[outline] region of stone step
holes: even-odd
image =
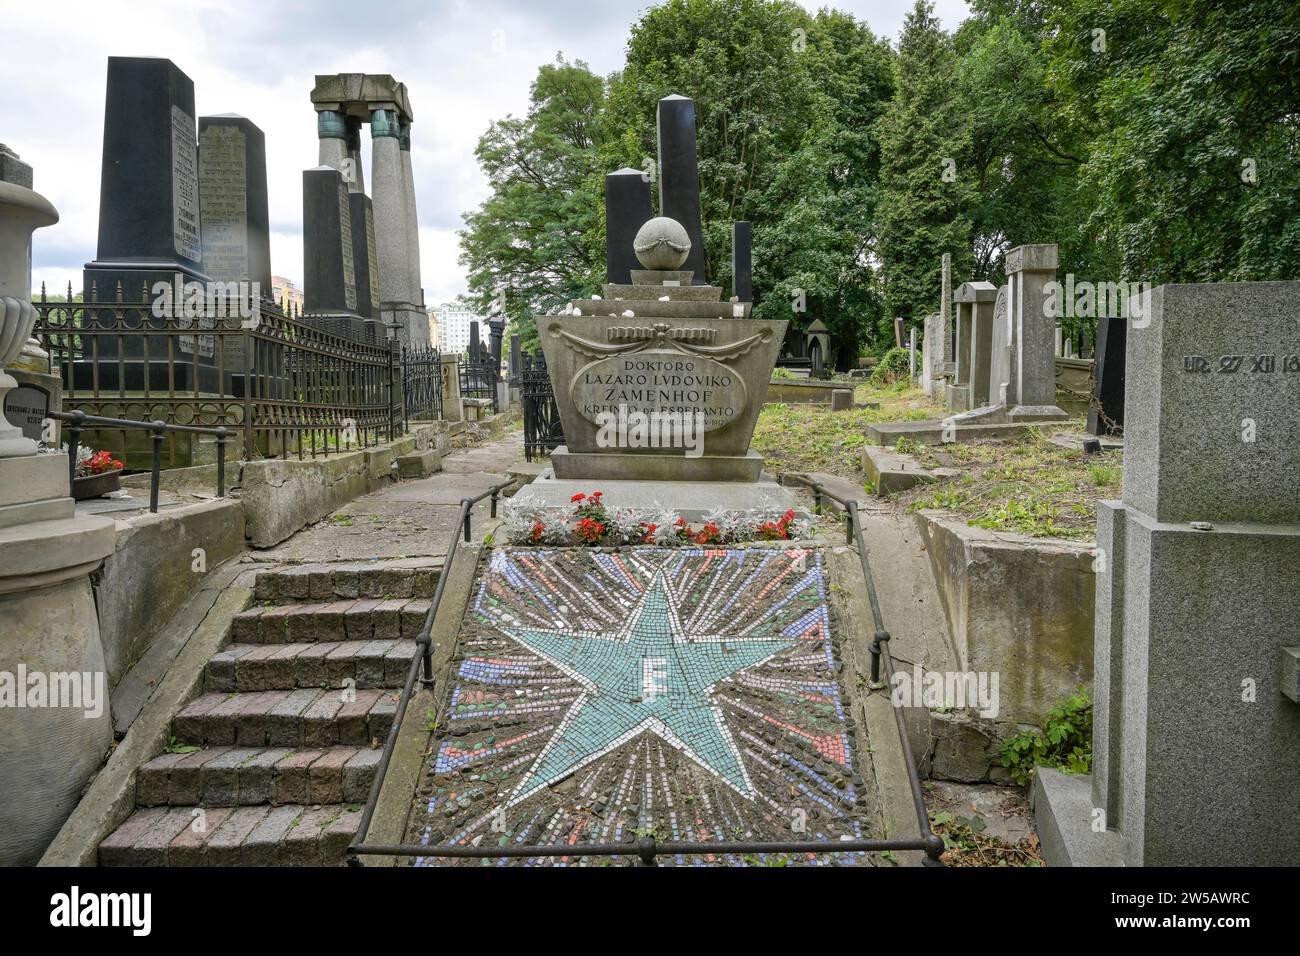
[[[217,746],[188,753],[164,753],[141,767],[136,778],[136,802],[139,807],[168,806],[209,806],[364,803],[376,773],[382,749],[364,744],[307,749]]]
[[[752,303],[713,302],[703,301],[648,301],[642,302],[632,301],[579,299],[569,303],[573,307],[579,309],[582,315],[602,317],[609,316],[641,320],[662,319],[723,318],[750,318]],[[623,316],[628,309],[635,314],[631,317]],[[733,309],[740,309],[742,314],[736,316]]]
[[[349,682],[356,688],[403,687],[410,663],[417,653],[417,645],[412,639],[397,640],[292,642],[288,643],[232,643],[210,659],[204,671],[204,690],[210,692],[250,692],[290,688],[343,688]]]
[[[686,285],[676,287],[635,284],[619,284],[605,283],[602,288],[602,294],[605,301],[627,300],[634,302],[656,301],[667,295],[670,301],[697,301],[720,302],[723,295],[723,287]]]
[[[324,565],[289,565],[258,572],[255,581],[255,600],[260,604],[319,602],[364,598],[394,598],[431,597],[442,569],[440,563],[414,562],[409,564],[379,563]]]
[[[275,747],[328,747],[338,745],[365,745],[384,740],[391,726],[400,693],[394,689],[330,689],[306,688],[269,690],[249,693],[203,693],[184,707],[172,720],[172,734],[179,743],[210,746]]]
[[[345,864],[346,850],[356,835],[362,814],[359,806],[340,803],[318,805],[290,804],[275,806],[150,807],[137,810],[99,845],[98,856],[100,866],[324,866]]]
[[[231,629],[232,640],[239,643],[276,643],[328,641],[356,641],[412,639],[418,635],[430,606],[428,598],[363,598],[314,603],[290,603],[255,605],[234,616]]]

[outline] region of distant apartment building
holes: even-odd
[[[489,329],[486,320],[468,309],[453,303],[445,303],[436,310],[435,320],[437,328],[439,350],[445,353],[461,354],[468,351],[471,324],[479,323],[479,340],[486,346],[490,345]]]
[[[301,313],[304,309],[304,294],[291,280],[284,277],[272,275],[272,298],[285,312],[293,311]]]

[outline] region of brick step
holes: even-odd
[[[322,641],[358,641],[414,639],[422,627],[430,605],[427,598],[401,598],[384,600],[368,598],[317,603],[292,603],[254,606],[239,613],[232,619],[231,640],[240,643],[296,643]]]
[[[189,753],[164,753],[142,766],[137,774],[136,802],[139,807],[166,806],[210,806],[314,804],[362,804],[366,800],[383,749],[363,744],[307,749],[217,746]]]
[[[432,563],[393,564],[368,562],[364,564],[312,565],[290,565],[258,572],[255,579],[255,599],[260,603],[328,602],[364,598],[392,598],[431,597],[441,571],[441,565]]]
[[[172,720],[172,734],[180,743],[211,746],[272,747],[328,747],[338,745],[366,745],[375,740],[384,740],[391,726],[400,692],[392,689],[364,689],[348,690],[311,688],[293,690],[283,689],[246,693],[204,693],[185,706]]]
[[[417,645],[412,639],[393,640],[292,642],[279,644],[255,643],[232,643],[209,660],[204,673],[204,691],[225,693],[300,688],[343,688],[349,680],[355,688],[390,688],[403,686],[411,662],[417,653]]]
[[[100,866],[308,866],[341,865],[360,824],[361,808],[342,804],[318,805],[289,804],[280,806],[160,807],[138,809],[98,846]]]

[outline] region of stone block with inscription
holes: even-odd
[[[598,470],[613,478],[615,468],[627,469],[626,476],[670,480],[755,481],[761,469],[761,458],[749,452],[749,445],[787,322],[724,318],[675,320],[656,317],[653,298],[631,320],[619,314],[599,316],[539,316],[537,320],[568,447],[552,456],[557,477],[580,477]],[[671,422],[700,430],[700,455],[685,447],[637,446],[636,436],[609,435],[606,423],[633,429],[640,416],[658,426]]]
[[[1300,706],[1290,696],[1286,648],[1296,646],[1300,623],[1300,504],[1295,477],[1300,469],[1300,333],[1295,310],[1300,282],[1165,285],[1146,294],[1127,334],[1123,500],[1098,503],[1093,812],[1119,835],[1127,865],[1290,865],[1300,853],[1300,833],[1294,825],[1300,791]]]
[[[146,57],[108,57],[96,260],[86,265],[83,278],[86,301],[114,302],[120,288],[124,303],[152,305],[156,283],[208,282],[202,267],[201,201],[193,81],[169,59]],[[90,360],[74,361],[72,374],[79,389],[87,389],[96,381],[101,389],[139,392],[146,387],[215,394],[221,387],[215,366],[215,338],[200,331],[212,327],[209,319],[168,316],[167,322],[196,323],[195,334],[175,337],[171,364],[158,357],[168,355],[168,340],[162,336],[127,336],[120,342],[112,335],[99,336],[98,370]],[[147,341],[149,362],[144,361]]]

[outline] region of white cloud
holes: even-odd
[[[308,97],[316,73],[385,72],[408,84],[415,117],[412,153],[420,214],[422,277],[428,303],[439,303],[466,290],[455,233],[462,213],[476,207],[488,193],[472,151],[490,121],[527,110],[529,87],[540,65],[553,61],[557,52],[587,61],[596,72],[608,73],[620,67],[629,29],[648,4],[641,0],[593,4],[587,0],[453,0],[430,4],[421,0],[374,0],[360,8],[349,0],[193,0],[183,5],[171,0],[49,0],[5,6],[6,54],[0,58],[0,112],[3,141],[35,168],[36,186],[60,210],[61,223],[36,234],[33,279],[61,291],[95,255],[106,61],[108,55],[168,56],[194,80],[198,115],[234,112],[248,117],[266,132],[273,272],[302,280],[301,171],[318,163],[315,119]],[[866,19],[876,33],[895,36],[911,3],[903,0],[840,0],[836,5]],[[962,0],[940,0],[936,8],[946,27],[953,29],[967,12]]]

